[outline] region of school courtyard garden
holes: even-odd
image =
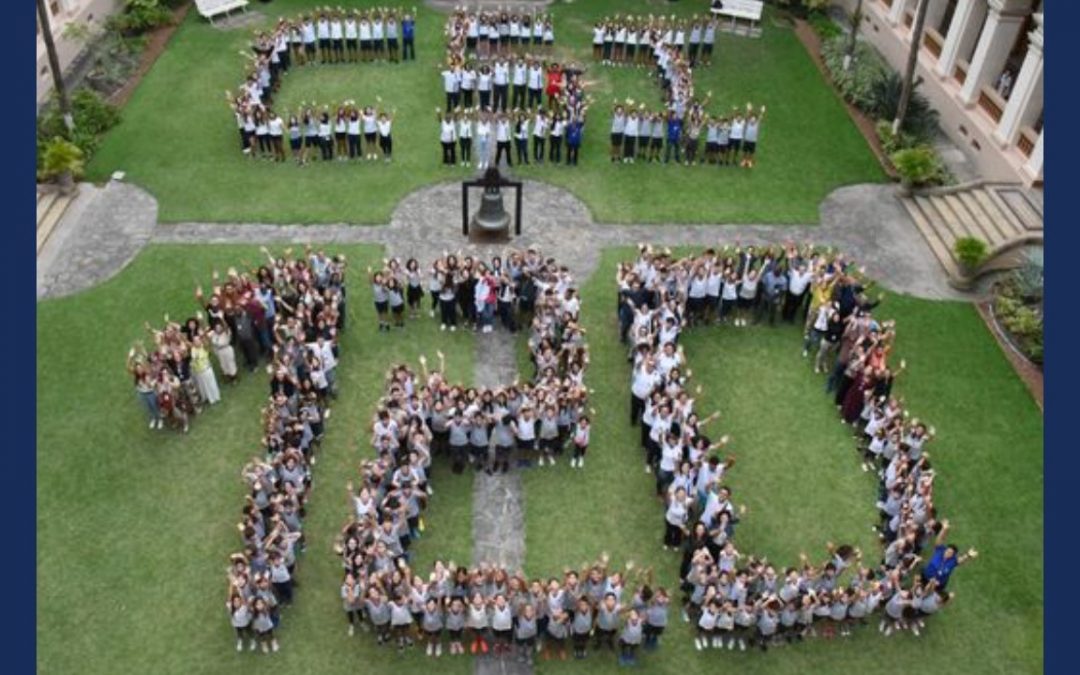
[[[434,109],[443,102],[438,75],[443,14],[418,6],[417,62],[294,69],[282,87],[281,101],[375,99],[396,108],[394,164],[272,164],[243,158],[223,92],[239,84],[251,28],[215,29],[191,13],[137,89],[87,170],[90,179],[102,182],[119,169],[126,180],[87,190],[95,195],[39,262],[37,422],[38,665],[40,672],[258,672],[268,668],[323,673],[475,672],[475,659],[378,649],[369,633],[348,637],[340,600],[341,564],[331,545],[350,513],[344,487],[370,449],[370,424],[389,365],[445,352],[450,379],[467,383],[488,372],[493,345],[509,336],[443,332],[426,315],[393,334],[378,333],[366,269],[390,255],[428,262],[444,249],[470,248],[490,258],[503,247],[471,247],[460,235],[459,183],[473,173],[440,167]],[[908,633],[885,639],[873,625],[848,639],[818,640],[769,652],[695,651],[692,631],[675,610],[659,650],[641,657],[645,672],[704,674],[725,667],[747,672],[1028,672],[1042,671],[1042,413],[966,296],[956,293],[895,200],[874,156],[790,29],[766,20],[760,40],[721,34],[713,66],[701,70],[697,87],[725,105],[767,104],[757,167],[751,171],[609,164],[606,140],[612,98],[656,101],[656,89],[643,72],[591,66],[588,29],[596,18],[615,12],[690,12],[705,3],[581,0],[554,4],[557,53],[584,62],[594,97],[580,166],[514,168],[526,182],[525,232],[513,247],[535,245],[569,266],[582,288],[582,321],[588,332],[594,426],[587,468],[535,467],[523,475],[525,573],[530,577],[556,576],[602,554],[654,569],[658,583],[677,590],[678,555],[661,549],[662,515],[628,420],[628,370],[615,319],[615,265],[632,257],[640,240],[691,252],[712,244],[812,242],[848,251],[876,280],[884,299],[874,316],[898,322],[896,355],[909,365],[895,387],[907,407],[938,428],[931,451],[937,475],[935,506],[949,517],[957,545],[978,547],[981,557],[957,572],[949,588],[958,595],[917,639]],[[240,547],[241,466],[259,452],[259,413],[267,393],[265,373],[246,374],[183,434],[148,430],[122,363],[128,347],[166,314],[178,320],[195,312],[194,286],[210,284],[211,271],[261,260],[260,246],[298,251],[307,243],[348,256],[348,313],[338,370],[340,394],[316,465],[294,605],[284,611],[278,654],[236,653],[224,606],[226,558]],[[864,471],[819,376],[801,356],[801,331],[793,327],[697,328],[683,338],[696,381],[704,385],[697,409],[722,412],[715,429],[731,435],[736,464],[728,480],[746,510],[737,547],[786,568],[803,552],[822,561],[826,541],[855,544],[877,561],[875,480]],[[473,564],[476,482],[435,460],[433,496],[412,567],[426,571],[435,558]],[[616,672],[615,658],[593,653],[586,662],[536,661],[538,673]],[[253,6],[270,22],[321,3],[279,0]],[[519,371],[526,374],[524,338],[516,339]]]

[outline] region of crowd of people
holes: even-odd
[[[650,14],[607,17],[595,23],[592,29],[593,59],[605,66],[631,66],[641,68],[650,66],[658,44],[670,45],[679,57],[684,58],[689,68],[711,65],[719,23],[714,15],[697,15],[685,18],[656,16]]]
[[[528,53],[537,54],[551,54],[555,38],[552,16],[533,12],[501,9],[497,11],[471,9],[465,6],[459,6],[452,11],[447,20],[445,30],[447,42],[447,62],[462,63],[472,59],[485,60],[501,56],[506,57]]]
[[[284,607],[292,603],[295,586],[297,558],[306,546],[302,529],[311,482],[311,473],[336,393],[336,367],[340,356],[339,337],[346,324],[345,256],[331,256],[309,249],[295,258],[288,248],[279,258],[262,249],[269,261],[250,273],[233,272],[207,296],[196,293],[213,330],[227,326],[254,373],[259,359],[265,356],[270,377],[268,398],[261,413],[262,433],[261,451],[244,466],[241,474],[248,493],[237,525],[244,548],[228,558],[226,609],[235,635],[237,651],[261,649],[265,654],[280,649],[275,633]],[[223,373],[236,366],[221,358]]]
[[[372,160],[390,161],[392,112],[347,101],[332,105],[303,104],[296,110],[281,114],[273,109],[273,99],[284,77],[293,66],[313,66],[362,62],[415,60],[415,17],[399,9],[347,10],[326,7],[293,19],[280,18],[273,30],[256,32],[244,79],[236,93],[226,91],[226,99],[235,116],[242,153],[272,161],[286,161],[285,143],[287,138],[292,159],[302,166],[314,158]],[[364,135],[364,152],[360,151],[360,134]]]
[[[560,63],[547,59],[554,37],[550,17],[502,12],[475,12],[462,7],[453,12],[446,23],[447,59],[440,74],[445,98],[445,108],[436,110],[443,165],[473,167],[475,138],[475,163],[480,170],[499,165],[505,158],[506,166],[550,163],[577,166],[589,101],[586,96],[582,67],[572,63]]]
[[[342,604],[352,636],[356,628],[373,633],[378,646],[396,645],[399,652],[421,643],[428,657],[439,658],[445,650],[452,655],[472,654],[482,658],[514,658],[531,667],[536,653],[544,659],[568,659],[568,647],[577,659],[585,658],[590,651],[617,653],[620,665],[637,665],[637,649],[655,650],[667,625],[670,601],[666,588],[654,586],[651,570],[637,570],[631,562],[622,570],[612,568],[606,555],[581,570],[566,569],[561,576],[527,579],[522,573],[486,563],[471,568],[437,560],[427,576],[413,570],[405,557],[377,548],[370,553],[380,563],[369,565],[361,539],[350,525],[343,533],[341,548],[346,572],[341,588]]]
[[[736,106],[728,113],[708,113],[707,108],[713,92],[699,98],[694,88],[693,71],[700,58],[707,63],[711,60],[712,43],[704,43],[705,30],[711,26],[710,39],[715,39],[715,20],[693,18],[683,22],[661,18],[617,18],[598,23],[594,30],[594,56],[605,63],[647,62],[655,66],[655,77],[661,88],[660,110],[650,110],[646,104],[629,99],[613,102],[610,136],[610,161],[631,164],[640,161],[670,163],[674,158],[675,164],[753,167],[765,105],[755,108],[751,102],[743,110]],[[632,49],[626,41],[631,33],[637,41]],[[687,27],[691,38],[690,47],[686,46]],[[701,41],[697,48],[691,40],[696,37]],[[620,35],[625,39],[621,46],[616,40]],[[608,42],[609,31],[615,36]]]
[[[809,636],[846,636],[880,614],[879,630],[887,635],[906,629],[918,636],[927,618],[941,610],[955,595],[946,588],[954,568],[978,555],[974,548],[963,554],[947,541],[949,523],[938,514],[933,502],[934,473],[926,449],[935,432],[908,413],[890,388],[901,366],[891,370],[887,361],[895,339],[895,323],[875,319],[871,313],[879,300],[870,299],[861,272],[844,256],[788,243],[781,247],[712,249],[682,259],[642,244],[636,261],[620,265],[618,272],[620,334],[632,362],[630,423],[640,425],[646,472],[655,473],[657,495],[665,502],[663,547],[682,550],[681,577],[685,594],[683,619],[696,625],[695,648],[746,649],[749,642],[765,650],[771,645],[800,641]],[[805,558],[785,570],[737,550],[734,532],[745,510],[735,505],[727,478],[734,459],[715,453],[731,439],[712,441],[704,429],[713,416],[702,419],[696,410],[687,360],[678,340],[683,330],[710,324],[740,327],[777,320],[805,326],[804,358],[815,352],[815,372],[830,372],[827,386],[845,423],[852,426],[864,471],[875,471],[880,481],[878,534],[884,547],[879,562],[864,561],[864,552],[849,545],[828,545],[829,559],[817,566]]]

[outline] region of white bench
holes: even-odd
[[[239,8],[245,11],[248,4],[248,0],[195,0],[195,2],[198,12],[212,23],[215,16],[222,14],[228,14],[231,10]]]
[[[756,24],[760,22],[764,6],[763,0],[713,0],[711,10],[714,14],[731,17],[731,31],[736,33],[738,19],[745,19],[749,22],[748,29],[748,34],[752,31]]]

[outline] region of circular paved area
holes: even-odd
[[[386,226],[195,223],[156,224],[157,206],[150,194],[130,184],[112,183],[95,191],[82,211],[70,214],[39,259],[38,298],[63,296],[86,289],[115,275],[148,243],[301,243],[324,244],[371,243],[384,245],[390,255],[429,260],[446,249],[470,250],[487,257],[510,247],[536,246],[568,265],[582,281],[596,268],[602,248],[646,241],[663,246],[779,243],[789,239],[839,247],[865,266],[868,274],[893,291],[934,299],[970,299],[949,286],[944,273],[894,195],[892,185],[853,185],[835,190],[820,204],[821,225],[688,225],[674,224],[618,225],[593,222],[586,206],[569,192],[541,182],[525,182],[523,235],[501,243],[479,244],[467,241],[460,233],[460,183],[442,183],[423,188],[403,198]],[[470,209],[479,207],[479,191],[470,196]],[[507,210],[514,208],[512,190],[505,193]]]

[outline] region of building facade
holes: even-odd
[[[919,90],[939,112],[941,129],[967,153],[985,179],[1041,186],[1043,179],[1043,27],[1042,0],[924,0],[929,3],[916,73],[922,80]],[[905,69],[911,43],[915,13],[919,0],[862,0],[861,34],[899,71]],[[859,0],[842,0],[839,4],[852,12]]]
[[[101,25],[106,17],[118,9],[121,4],[120,0],[46,0],[46,7],[48,11],[53,38],[62,70],[66,71],[84,47],[83,41],[65,36],[65,29],[69,24],[84,25]],[[42,28],[37,20],[37,37],[36,41],[37,55],[37,101],[38,107],[49,98],[53,88],[52,76],[49,70],[49,62],[41,32]]]

